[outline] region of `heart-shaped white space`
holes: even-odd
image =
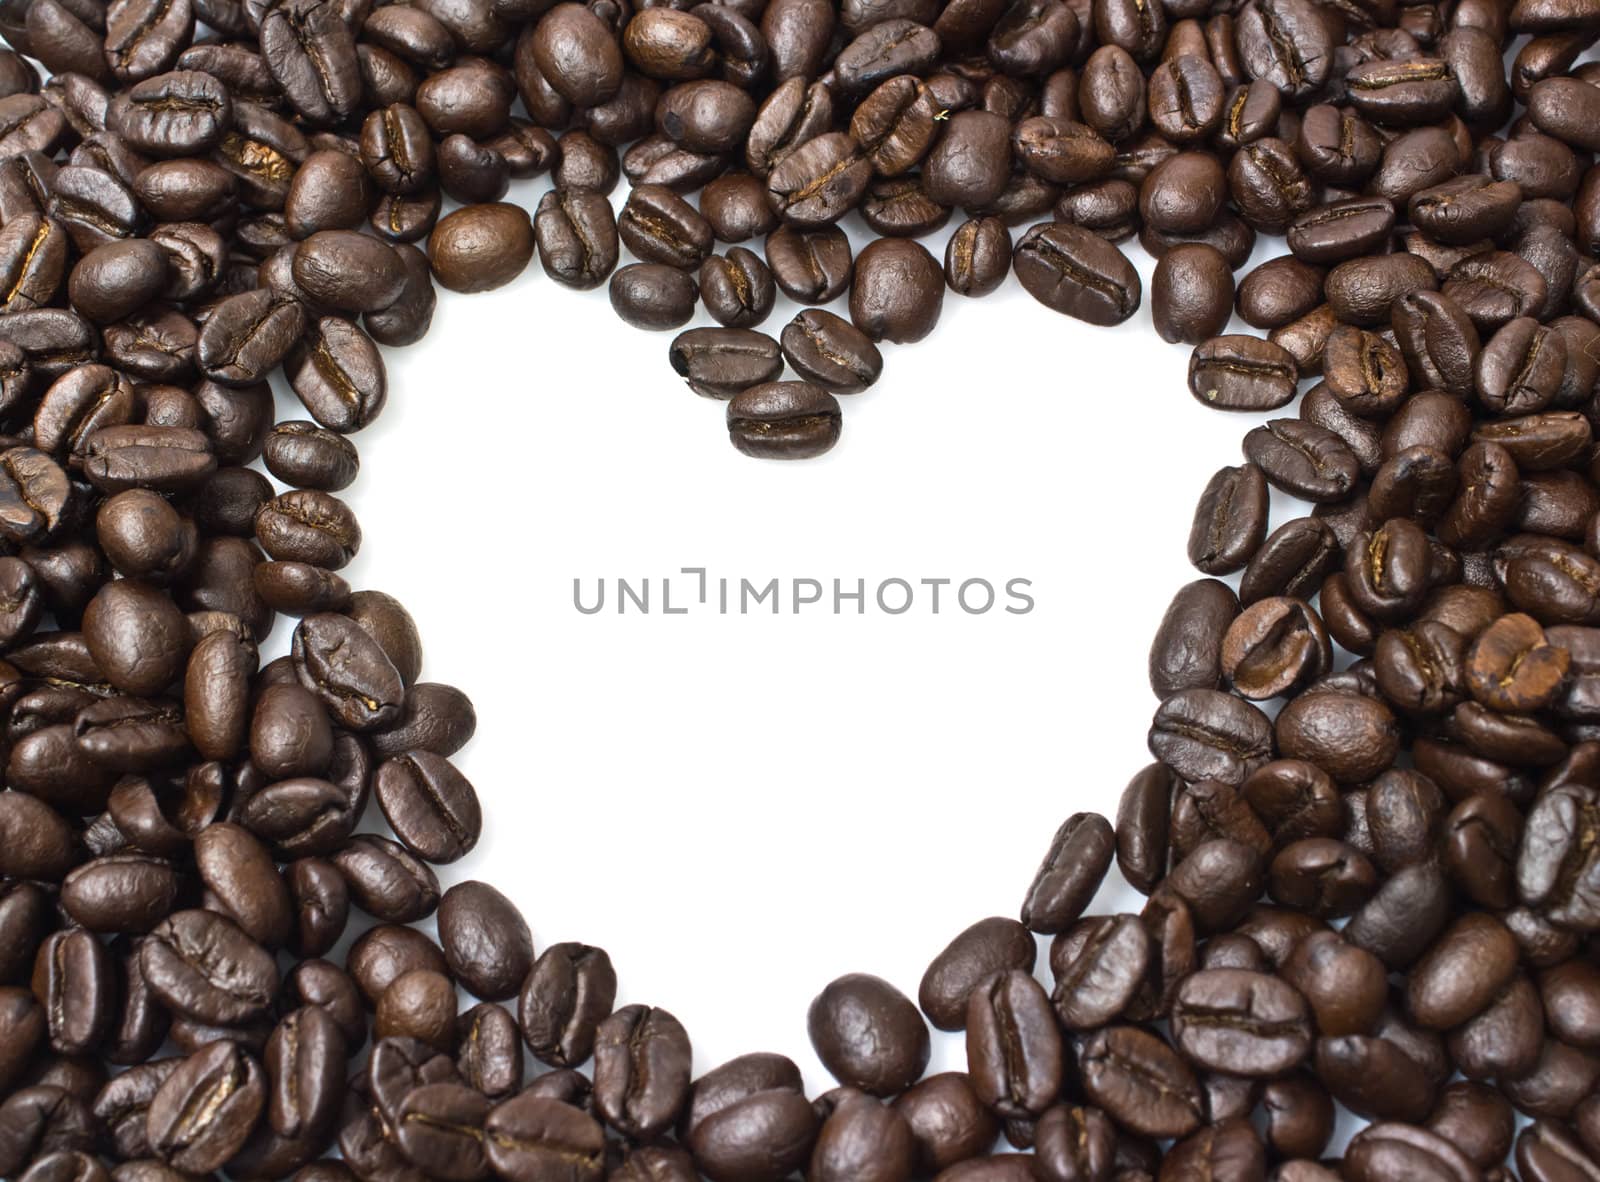
[[[697,1073],[748,1050],[777,1050],[799,1061],[813,1094],[833,1085],[805,1038],[805,1007],[823,984],[844,971],[874,971],[913,995],[927,961],[971,920],[1014,912],[1056,825],[1075,810],[1114,812],[1121,787],[1147,760],[1144,735],[1155,703],[1144,672],[1150,639],[1173,591],[1196,575],[1183,558],[1195,497],[1259,419],[1204,409],[1185,390],[1188,348],[1163,344],[1148,319],[1149,258],[1127,244],[1146,282],[1146,307],[1119,329],[1094,328],[1045,310],[1014,283],[976,302],[949,294],[935,335],[915,346],[885,346],[885,375],[871,391],[844,399],[844,438],[829,456],[802,464],[753,461],[727,444],[722,405],[693,395],[666,363],[671,333],[642,333],[616,320],[602,292],[574,294],[531,269],[509,288],[476,297],[442,293],[432,330],[420,346],[388,351],[391,395],[381,419],[359,437],[363,472],[348,494],[366,536],[349,581],[397,595],[416,617],[427,649],[424,677],[461,686],[478,708],[478,737],[457,759],[480,793],[487,824],[479,848],[440,877],[490,881],[523,908],[539,948],[572,939],[606,946],[621,977],[619,1004],[644,1000],[673,1010],[691,1031]],[[972,615],[955,601],[968,578],[994,585],[994,609]],[[740,580],[760,588],[776,577],[784,600],[739,613]],[[875,603],[880,583],[909,582],[914,606],[895,616]],[[617,612],[618,578],[650,591],[650,611]],[[932,1070],[965,1065],[960,1038],[936,1037]],[[847,598],[834,613],[833,580],[867,587],[864,614]],[[795,579],[820,582],[823,600],[794,609]],[[1138,909],[1138,897],[1109,887],[1096,908]],[[589,616],[574,608],[575,580],[588,607],[605,581],[605,610]],[[783,297],[764,329],[775,335],[798,309]],[[684,568],[706,569],[707,603]],[[532,207],[539,189],[521,185],[512,199]],[[1005,589],[1024,579],[1031,612]],[[928,580],[947,579],[935,615]],[[885,602],[899,608],[905,592],[889,584]]]

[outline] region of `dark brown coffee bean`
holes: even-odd
[[[1150,963],[1151,943],[1146,927],[1137,916],[1125,915],[1110,917],[1091,917],[1080,921],[1058,936],[1052,945],[1050,958],[1055,984],[1052,1000],[1058,1017],[1068,1030],[1091,1030],[1107,1024],[1126,1011],[1145,982]]]
[[[175,1168],[192,1173],[204,1173],[218,1168],[242,1147],[266,1104],[266,1083],[260,1066],[234,1042],[218,1041],[186,1059],[162,1085],[149,1104],[148,1123],[151,1150]]]
[[[761,333],[734,329],[696,329],[680,334],[669,349],[669,362],[695,392],[705,397],[731,399],[742,391],[770,381],[782,373],[783,361],[777,342]]]
[[[807,382],[769,382],[743,390],[728,403],[727,421],[730,438],[739,451],[757,458],[782,459],[809,458],[829,451],[838,440],[840,431],[840,410],[836,399],[824,389]]]
[[[822,304],[830,302],[845,291],[852,279],[854,262],[848,238],[834,226],[806,231],[784,226],[772,233],[766,241],[766,259],[778,287],[791,299],[804,304]]]
[[[555,1100],[526,1093],[505,1100],[490,1111],[484,1123],[484,1144],[488,1162],[497,1175],[513,1182],[528,1182],[555,1174],[582,1182],[596,1182],[604,1176],[605,1138],[599,1123],[581,1111]]]
[[[1023,903],[1020,920],[1031,930],[1049,935],[1061,931],[1081,915],[1098,889],[1111,862],[1115,845],[1112,829],[1103,817],[1093,814],[1075,814],[1064,822],[1055,835]]]
[[[1019,240],[1013,262],[1019,281],[1038,300],[1054,310],[1097,325],[1115,325],[1129,318],[1137,309],[1142,297],[1142,285],[1131,265],[1116,247],[1086,229],[1062,224],[1046,224],[1033,227]]]
[[[481,828],[481,812],[477,796],[470,783],[443,757],[420,749],[380,763],[372,782],[377,800],[398,837],[417,855],[435,863],[451,862],[465,855],[476,844]]]
[[[698,277],[701,298],[712,317],[727,328],[750,328],[763,322],[771,311],[776,297],[776,286],[771,272],[758,255],[742,247],[734,247],[724,256],[710,256],[701,266]]]
[[[1287,405],[1296,392],[1298,372],[1293,357],[1281,347],[1254,337],[1242,336],[1220,336],[1197,345],[1190,362],[1189,381],[1191,393],[1205,405],[1224,410],[1264,411]]]
[[[882,368],[881,353],[868,335],[848,322],[827,311],[805,310],[786,326],[780,339],[784,358],[801,377],[836,394],[855,393],[867,388],[877,380]]]
[[[585,1061],[593,1051],[596,1028],[609,1012],[616,996],[616,977],[609,958],[602,949],[573,944],[557,944],[540,956],[522,987],[519,1004],[519,1020],[530,1051],[541,1061],[560,1067],[574,1067]]]
[[[1165,1137],[1184,1136],[1202,1122],[1200,1090],[1192,1072],[1166,1043],[1136,1027],[1114,1026],[1094,1034],[1084,1046],[1080,1057],[1084,1088],[1089,1098],[1124,1127],[1144,1136]]]
[[[1152,753],[1188,780],[1218,779],[1226,783],[1239,784],[1272,754],[1271,726],[1256,707],[1216,690],[1193,689],[1180,692],[1164,700],[1156,713],[1148,739]]]
[[[880,1097],[905,1091],[922,1073],[931,1051],[927,1028],[913,1004],[889,984],[877,978],[858,974],[839,978],[824,989],[813,1002],[808,1013],[808,1029],[812,1043],[825,1066],[841,1082]]]
[[[616,1012],[598,1026],[595,1048],[595,1102],[601,1116],[612,1128],[634,1137],[653,1137],[666,1130],[679,1114],[688,1097],[691,1052],[688,1036],[675,1018],[664,1010],[632,1005]]]

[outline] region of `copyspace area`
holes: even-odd
[[[427,677],[460,685],[477,703],[479,735],[459,761],[480,792],[488,823],[479,849],[441,878],[484,877],[523,907],[540,948],[569,939],[605,945],[619,968],[622,1001],[665,1005],[691,1030],[699,1071],[750,1049],[778,1050],[801,1062],[813,1092],[832,1085],[805,1040],[805,1006],[826,981],[850,969],[879,973],[911,993],[928,961],[960,927],[987,914],[1013,914],[1056,825],[1075,810],[1113,811],[1124,783],[1146,760],[1148,642],[1175,588],[1197,575],[1182,560],[1194,498],[1256,420],[1203,409],[1184,388],[1188,349],[1162,344],[1143,311],[1119,330],[1093,329],[1045,310],[1013,284],[981,302],[949,296],[935,336],[913,347],[885,346],[885,375],[876,388],[846,401],[843,441],[824,460],[788,465],[747,460],[727,445],[720,404],[696,398],[666,365],[669,334],[640,333],[615,321],[603,295],[561,290],[535,269],[510,288],[485,297],[443,296],[427,345],[391,356],[392,401],[362,442],[363,473],[351,496],[366,536],[351,582],[396,592],[414,613],[428,645]],[[973,578],[996,587],[996,607],[974,615],[953,594]],[[738,586],[775,580],[784,600],[738,613]],[[651,591],[650,611],[617,611],[618,579]],[[1006,612],[1008,581],[1027,580],[1031,611]],[[936,1039],[935,1066],[963,1062],[960,1039]],[[587,615],[574,608],[574,580],[588,608],[605,580],[606,609]],[[782,299],[766,329],[775,333],[797,309]],[[722,578],[736,591],[724,615],[716,585]],[[935,615],[929,581],[948,580]]]

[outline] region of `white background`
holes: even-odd
[[[948,294],[936,334],[916,346],[885,346],[885,375],[872,390],[846,399],[842,443],[819,462],[749,460],[727,443],[723,404],[694,396],[666,364],[671,336],[623,326],[601,292],[574,294],[531,269],[500,292],[442,298],[426,342],[388,354],[391,392],[381,420],[357,438],[364,469],[349,496],[366,533],[350,582],[395,593],[414,613],[427,647],[425,678],[460,685],[477,703],[478,736],[457,761],[479,789],[488,823],[478,850],[440,877],[490,880],[522,907],[539,947],[575,939],[607,947],[621,976],[620,1001],[662,1005],[684,1020],[701,1072],[743,1051],[777,1050],[799,1061],[813,1094],[832,1085],[805,1037],[807,1003],[833,976],[856,970],[882,974],[913,997],[924,966],[960,928],[988,914],[1014,915],[1055,826],[1075,810],[1114,812],[1121,787],[1148,759],[1144,739],[1154,701],[1145,674],[1149,640],[1174,589],[1194,576],[1183,555],[1195,498],[1215,468],[1238,461],[1240,436],[1259,419],[1204,409],[1186,392],[1187,347],[1164,345],[1149,323],[1150,259],[1127,244],[1146,282],[1145,307],[1120,329],[1097,329],[1045,310],[1014,283],[978,302]],[[573,580],[662,578],[685,566],[761,584],[770,579],[1031,579],[1033,613],[836,616],[816,606],[796,615],[580,615],[572,606]],[[934,1069],[965,1064],[960,1037],[935,1036]],[[1100,903],[1137,910],[1138,897],[1108,888]],[[510,198],[531,207],[544,185],[528,184]],[[773,336],[798,309],[780,296]]]

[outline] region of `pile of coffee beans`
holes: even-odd
[[[1600,36],[1596,0],[1162,0],[733,0],[684,8],[517,0],[0,0],[0,227],[0,1176],[34,1182],[179,1182],[210,1177],[356,1182],[909,1182],[1564,1182],[1600,1179],[1600,373],[1600,67],[1578,63]],[[1118,242],[1135,235],[1159,259],[1150,293],[1159,334],[1192,345],[1190,391],[1210,407],[1297,414],[1261,422],[1201,495],[1188,554],[1205,578],[1180,589],[1151,649],[1153,763],[1129,783],[1115,821],[1079,813],[1057,832],[1017,916],[974,923],[933,960],[914,1001],[880,978],[851,974],[823,988],[807,1017],[812,1044],[840,1087],[809,1099],[793,1062],[755,1053],[695,1077],[690,1036],[666,1009],[617,1005],[608,955],[577,943],[539,949],[516,907],[486,883],[439,881],[482,832],[478,794],[450,760],[476,728],[463,693],[423,679],[418,630],[399,601],[341,578],[362,537],[343,493],[360,470],[352,436],[383,410],[383,352],[426,333],[436,291],[497,288],[539,259],[558,283],[610,291],[624,320],[676,330],[702,301],[718,324],[678,335],[670,363],[697,393],[725,400],[734,444],[754,456],[816,456],[839,438],[839,399],[879,378],[880,344],[928,336],[945,294],[995,291],[1010,270],[1040,302],[1097,325],[1129,319],[1143,291]],[[1111,866],[1149,901],[1138,915],[1089,912]],[[929,1075],[931,1029],[965,1032],[968,1070]],[[512,180],[554,174],[534,216],[503,200]],[[1233,281],[1261,231],[1286,236],[1289,251]],[[307,417],[278,420],[268,380],[281,366]],[[806,306],[775,338],[757,332],[781,292]],[[261,658],[279,615],[294,619],[288,655]],[[918,242],[959,208],[941,262]],[[846,214],[880,235],[853,259]],[[1272,490],[1313,506],[1274,524]],[[618,216],[607,196],[623,174],[633,187]],[[1340,1112],[1368,1122],[1341,1147]],[[1266,336],[1226,333],[1233,311]]]

